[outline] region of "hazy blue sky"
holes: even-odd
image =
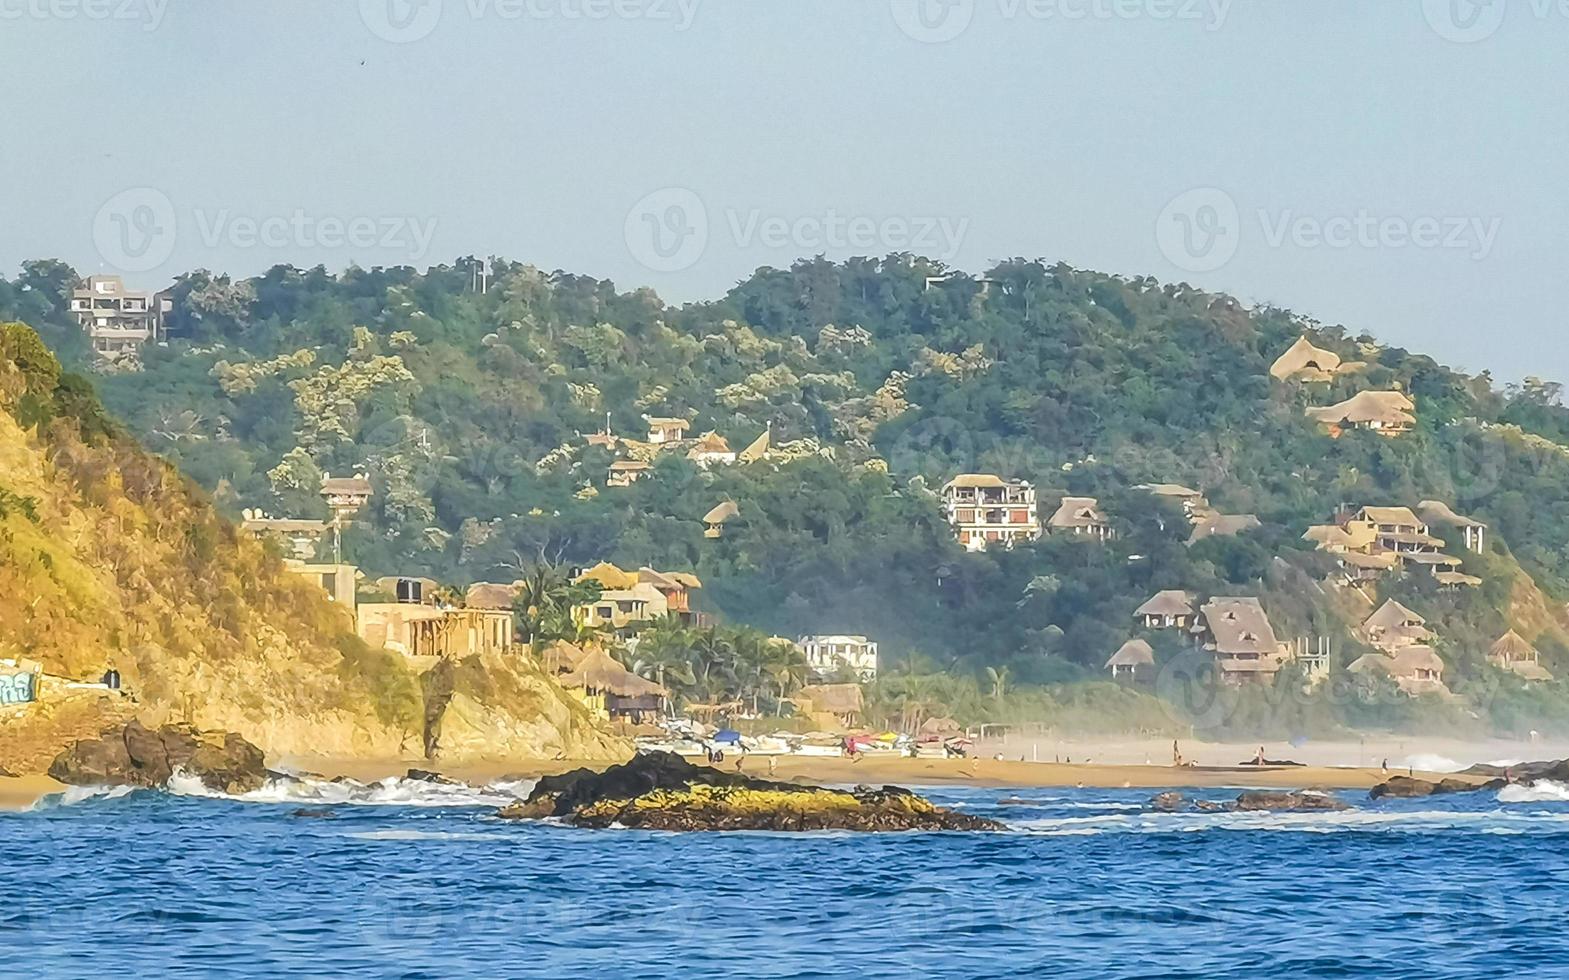
[[[1182,280],[1276,303],[1509,379],[1531,372],[1569,379],[1569,354],[1559,342],[1569,214],[1569,11],[1548,0],[1300,0],[422,0],[0,0],[0,59],[6,66],[5,152],[0,154],[0,267],[47,255],[153,286],[192,266],[249,275],[273,264],[427,264],[487,253],[653,287],[674,301],[715,296],[753,269],[821,251],[835,257],[910,248],[974,271],[1013,254],[1065,260],[1077,266]]]

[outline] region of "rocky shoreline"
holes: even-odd
[[[670,753],[652,753],[599,772],[585,769],[542,778],[524,802],[503,808],[496,814],[505,819],[558,818],[573,826],[592,828],[620,827],[657,830],[759,830],[782,831],[844,830],[875,832],[919,830],[993,831],[1006,829],[999,822],[939,807],[910,791],[896,787],[858,787],[850,791],[770,781],[698,766]]]

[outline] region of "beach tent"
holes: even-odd
[[[740,733],[732,729],[726,729],[718,732],[713,736],[713,741],[717,742],[734,743],[739,743],[741,739]]]

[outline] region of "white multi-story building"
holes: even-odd
[[[1034,541],[1040,537],[1041,529],[1038,517],[1035,487],[1023,480],[1006,480],[991,474],[961,474],[945,485],[941,492],[946,517],[955,530],[958,542],[970,551],[981,551],[994,544],[1009,546],[1019,541]]]
[[[88,335],[92,349],[102,357],[114,357],[138,350],[143,344],[160,339],[164,314],[173,306],[166,296],[126,288],[121,277],[109,275],[89,276],[84,286],[73,290],[70,309],[80,326]]]
[[[878,648],[876,643],[861,635],[815,635],[802,637],[797,644],[804,654],[810,672],[818,679],[831,676],[843,670],[853,672],[861,681],[872,681],[877,675]]]

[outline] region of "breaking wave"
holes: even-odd
[[[1437,754],[1413,754],[1401,760],[1395,768],[1437,773],[1449,773],[1458,772],[1467,767],[1454,760]]]
[[[1549,802],[1569,801],[1569,785],[1551,780],[1539,780],[1529,784],[1518,783],[1505,786],[1498,791],[1497,800],[1504,803]]]
[[[498,807],[517,802],[526,797],[537,781],[531,779],[494,781],[477,787],[462,783],[448,783],[392,777],[368,783],[350,779],[327,780],[308,777],[287,776],[270,779],[259,789],[244,794],[232,795],[210,790],[198,778],[176,771],[166,787],[173,795],[234,800],[253,803],[364,806],[443,807]]]
[[[132,786],[111,786],[95,785],[93,786],[68,786],[62,793],[45,795],[30,808],[36,810],[75,805],[97,799],[109,800],[123,798],[136,790]]]
[[[1430,834],[1456,830],[1497,834],[1563,833],[1569,830],[1569,813],[1543,812],[1519,813],[1497,810],[1482,812],[1435,810],[1410,811],[1357,809],[1340,811],[1300,812],[1145,813],[1137,815],[1110,815],[1007,821],[1011,829],[1024,834],[1046,836],[1078,836],[1104,834],[1150,834],[1272,831],[1320,834],[1353,832]],[[1559,787],[1560,796],[1529,798],[1533,800],[1569,800],[1569,787]]]

